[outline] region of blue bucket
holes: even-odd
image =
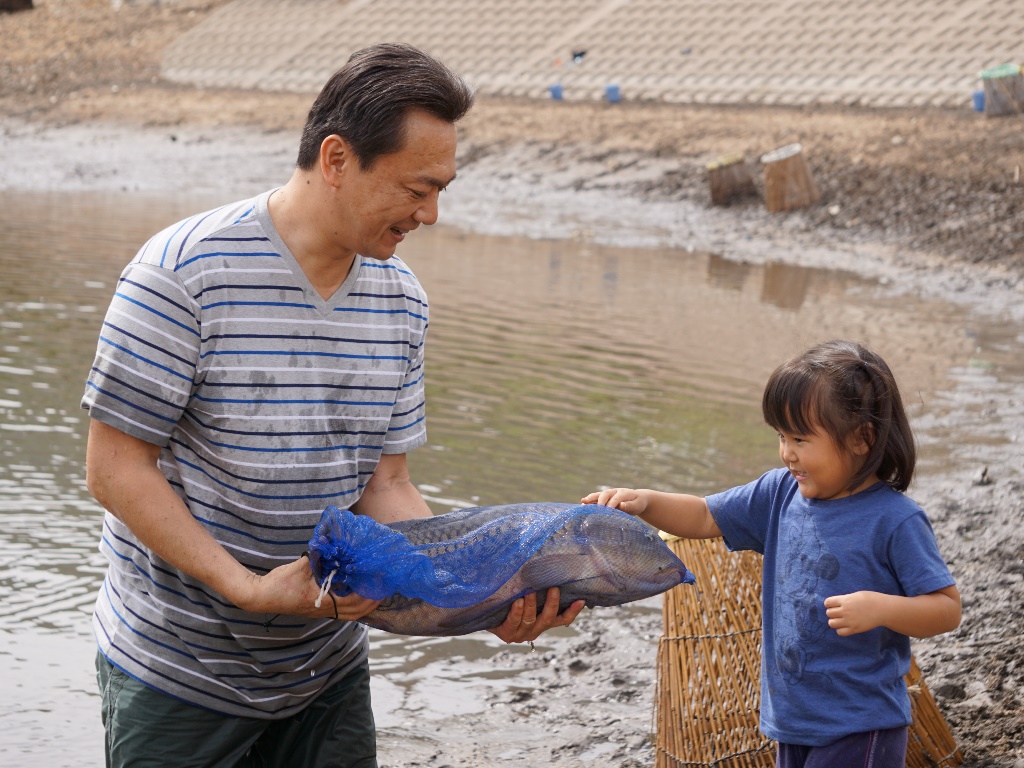
[[[563,88],[560,83],[556,83],[549,86],[548,90],[551,98],[555,100],[563,100]]]
[[[616,84],[607,84],[605,91],[605,96],[607,101],[614,104],[620,102],[621,98],[620,87]]]
[[[974,111],[980,112],[984,112],[985,108],[985,94],[984,90],[975,90],[972,95],[973,105]]]

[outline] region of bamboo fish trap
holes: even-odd
[[[760,700],[761,556],[751,552],[729,552],[721,539],[707,540],[670,539],[668,544],[697,576],[697,588],[675,588],[665,594],[663,615],[664,633],[659,643],[655,721],[655,768],[773,768],[775,761],[775,746],[758,728]],[[907,768],[954,768],[964,759],[922,678],[914,659],[906,679],[911,698],[913,719],[908,740]]]
[[[911,657],[911,670],[904,676],[911,697],[913,721],[909,730],[906,768],[952,768],[961,764],[965,759],[939,710],[936,702],[928,689],[915,659]]]
[[[674,539],[668,545],[695,572],[697,589],[673,589],[665,594],[663,636],[659,642],[656,699],[655,768],[677,768],[683,766],[720,766],[724,768],[769,768],[774,765],[774,744],[758,730],[761,620],[761,556],[752,552],[729,553],[722,541]]]

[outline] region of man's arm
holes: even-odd
[[[314,604],[320,592],[304,557],[273,570],[263,576],[251,572],[229,554],[192,515],[156,465],[161,448],[131,436],[94,419],[90,424],[86,459],[88,488],[99,503],[128,527],[141,542],[176,568],[212,588],[244,611],[334,618],[334,604],[325,601],[318,610]],[[374,609],[378,602],[351,595],[337,600],[339,618],[356,619]]]
[[[382,454],[375,470],[358,501],[350,507],[353,513],[366,515],[383,524],[388,524],[409,519],[431,517],[432,512],[417,488],[413,485],[409,475],[406,454]]]

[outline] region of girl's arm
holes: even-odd
[[[583,504],[595,503],[618,509],[639,517],[662,531],[684,538],[697,539],[721,537],[722,533],[711,515],[704,498],[683,494],[668,493],[645,489],[614,488],[592,493],[582,499]]]
[[[881,626],[910,637],[925,638],[951,631],[959,626],[961,618],[961,602],[959,593],[955,585],[934,592],[913,597],[908,597],[865,591],[830,597],[824,601],[829,624],[841,637],[865,632]]]

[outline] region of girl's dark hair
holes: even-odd
[[[910,486],[916,463],[915,443],[894,376],[882,358],[858,343],[844,340],[834,340],[817,345],[776,369],[767,381],[762,400],[762,409],[765,423],[781,431],[806,435],[815,433],[817,425],[828,434],[841,449],[845,449],[848,439],[858,431],[870,448],[862,467],[851,482],[850,489],[856,488],[873,474],[900,493]]]
[[[341,69],[328,80],[310,109],[300,143],[297,165],[302,170],[311,170],[318,161],[320,146],[329,135],[339,135],[350,144],[363,170],[369,170],[379,157],[402,150],[405,138],[405,117],[410,110],[419,110],[452,124],[462,118],[473,104],[474,96],[469,86],[442,63],[415,47],[399,43],[383,43],[356,51]]]

